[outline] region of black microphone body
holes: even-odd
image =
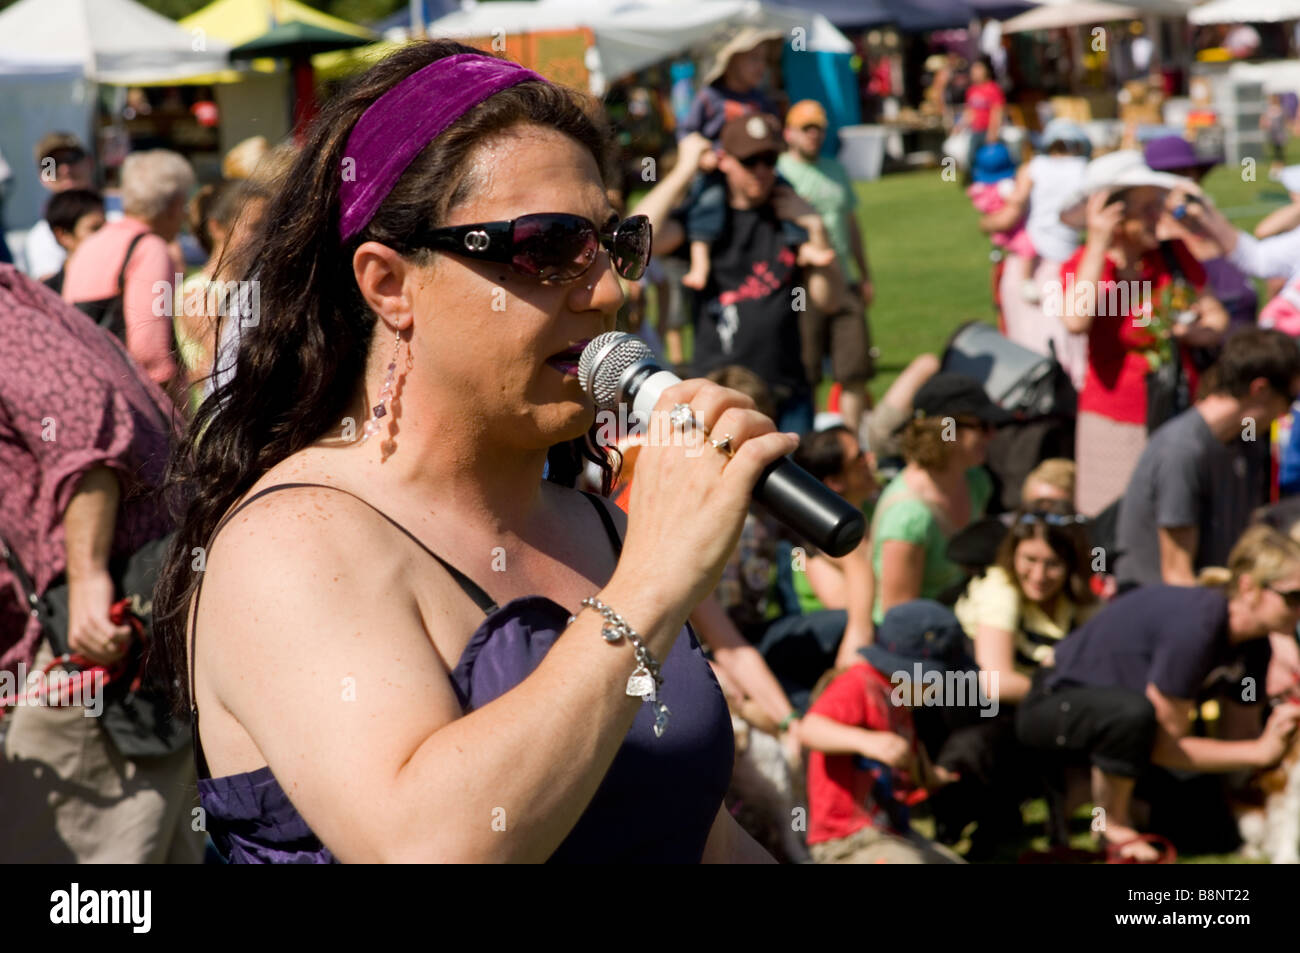
[[[758,479],[752,494],[777,520],[832,557],[845,556],[859,544],[867,530],[863,513],[786,456],[768,465]],[[619,332],[603,333],[587,345],[580,360],[579,377],[586,392],[594,399],[599,410],[613,411],[621,404],[630,404],[633,413],[646,420],[664,390],[682,380],[673,373],[659,366],[648,346],[636,336]]]

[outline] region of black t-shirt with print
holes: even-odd
[[[695,323],[694,373],[700,376],[720,366],[738,364],[760,375],[770,389],[777,407],[810,390],[802,368],[798,304],[809,308],[801,270],[796,264],[795,251],[786,242],[780,221],[769,204],[754,210],[729,209],[723,232],[712,246],[709,284],[699,297]]]

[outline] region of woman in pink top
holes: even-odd
[[[180,155],[163,149],[130,154],[122,166],[123,219],[109,224],[82,243],[68,261],[62,296],[97,318],[111,319],[111,309],[120,308],[120,325],[115,329],[124,339],[128,353],[154,382],[174,391],[179,386],[172,325],[173,302],[161,288],[164,283],[173,297],[176,268],[166,247],[180,232],[187,197],[195,182],[189,163]]]
[[[986,141],[996,141],[1000,132],[1005,96],[997,83],[993,81],[989,61],[983,57],[971,64],[970,83],[965,96],[965,111],[961,121],[972,133],[984,136]]]

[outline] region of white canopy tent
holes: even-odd
[[[1003,33],[1054,29],[1105,22],[1112,20],[1141,19],[1154,15],[1159,16],[1182,17],[1187,15],[1195,0],[1127,0],[1112,2],[1108,0],[1037,0],[1039,6],[1004,22],[1002,26]],[[1237,4],[1241,0],[1224,0]]]
[[[1002,33],[1008,33],[1058,29],[1073,26],[1094,24],[1115,20],[1140,18],[1144,13],[1136,7],[1097,0],[1066,4],[1045,4],[1009,19],[1002,24]]]
[[[228,47],[209,37],[196,35],[132,0],[21,0],[0,13],[0,141],[14,174],[7,190],[4,213],[6,227],[27,229],[39,218],[47,196],[38,181],[32,153],[39,138],[51,130],[76,132],[92,147],[96,82],[120,85],[175,80],[228,68]]]
[[[20,59],[50,58],[79,63],[86,78],[103,83],[126,85],[177,79],[228,68],[228,47],[209,37],[191,34],[173,21],[131,0],[22,0],[0,13],[0,62],[8,54]]]
[[[822,15],[809,11],[750,0],[617,0],[603,5],[587,0],[537,0],[533,2],[504,2],[475,4],[428,24],[428,35],[455,38],[491,36],[495,34],[585,28],[591,29],[595,38],[594,54],[589,59],[593,91],[599,93],[606,82],[708,43],[724,31],[748,25],[778,29],[791,36],[800,35],[808,51],[853,52],[851,42]],[[798,27],[803,34],[791,33]]]
[[[1213,0],[1196,8],[1189,13],[1189,20],[1195,24],[1274,22],[1300,20],[1300,0]]]

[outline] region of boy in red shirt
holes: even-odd
[[[923,702],[923,692],[934,698],[935,675],[977,668],[967,652],[964,632],[952,612],[931,600],[915,600],[890,609],[877,629],[875,643],[858,650],[866,660],[840,672],[816,699],[801,723],[800,739],[810,750],[808,767],[809,828],[806,841],[817,863],[963,863],[959,856],[910,829],[909,806],[925,797],[925,792],[956,780],[956,776],[930,763],[917,738],[910,707]]]

